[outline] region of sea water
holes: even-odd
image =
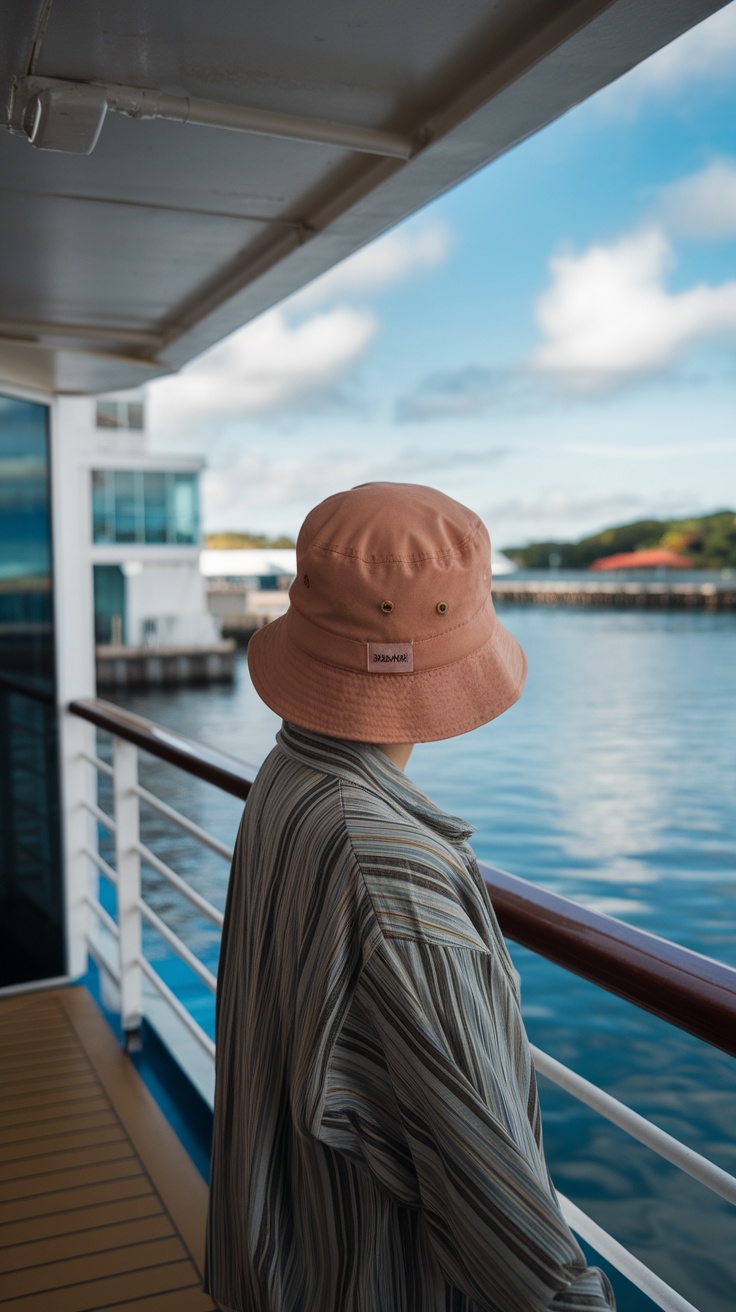
[[[736,966],[736,615],[507,605],[498,612],[527,651],[530,675],[521,701],[497,721],[459,739],[416,747],[406,772],[436,803],[474,823],[477,856],[591,907]],[[512,944],[521,979],[525,1020],[533,1042],[729,1171],[736,1172],[736,1064],[724,1054]],[[542,1079],[540,1083],[547,1157],[557,1186],[704,1312],[733,1312],[736,1307],[736,1210]],[[233,685],[119,695],[117,701],[148,717],[248,762],[255,769],[271,748],[279,722],[255,696],[242,656]],[[242,804],[174,769],[141,756],[141,782],[230,844],[234,840]],[[224,905],[228,867],[144,808],[141,832],[157,852],[220,908]],[[218,935],[178,895],[147,872],[147,895],[163,917],[214,969]],[[147,931],[146,951],[176,984],[209,1033],[213,1033],[213,1000]],[[652,1305],[619,1278],[614,1281],[621,1308],[634,1312]]]

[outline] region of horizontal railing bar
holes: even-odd
[[[80,751],[79,756],[93,766],[100,772],[110,777],[114,777],[114,770],[112,766],[100,758],[85,751]]]
[[[536,1070],[557,1085],[613,1123],[732,1204],[736,1204],[736,1178],[652,1123],[647,1119],[535,1046],[530,1046]]]
[[[120,985],[120,976],[119,971],[115,965],[111,962],[91,936],[87,935],[86,940],[89,952],[93,956],[99,967],[103,968],[110,976],[116,984]]]
[[[217,926],[222,929],[224,921],[223,913],[219,912],[210,902],[195,890],[180,876],[158,857],[144,844],[140,842],[134,845],[135,849],[144,861],[161,875],[170,885],[176,889]]]
[[[95,804],[83,798],[81,805],[105,827],[114,835],[117,831],[117,827],[116,822]]]
[[[137,795],[149,805],[203,845],[228,861],[232,860],[233,850],[189,819],[177,810],[161,800],[143,786],[137,784],[133,790]]]
[[[520,878],[481,863],[481,867],[504,934],[557,964],[736,1057],[736,970],[644,931],[589,909]],[[251,785],[250,771],[243,763],[96,698],[71,702],[69,711],[245,801]]]
[[[137,905],[142,917],[148,922],[169,945],[172,949],[194,972],[214,994],[217,989],[217,977],[211,973],[179,937],[143,900],[139,898]]]
[[[697,1308],[659,1277],[566,1197],[558,1193],[557,1197],[564,1217],[568,1225],[615,1268],[666,1312],[698,1312]]]
[[[101,855],[89,847],[85,845],[82,850],[86,856],[90,859],[109,882],[116,886],[118,882],[116,872],[105,860]]]
[[[106,731],[133,743],[150,754],[168,762],[242,800],[246,798],[252,783],[252,771],[237,759],[188,739],[153,722],[99,699],[85,699],[71,702],[68,710]]]
[[[480,862],[479,866],[504,935],[595,984],[736,1057],[736,969],[609,916],[594,911],[528,881]]]
[[[119,939],[119,928],[113,919],[99,901],[89,895],[85,895],[84,900],[93,911],[102,924],[103,924],[116,940]]]
[[[172,1010],[201,1045],[214,1062],[215,1055],[215,1044],[204,1031],[160,976],[145,958],[141,957],[137,960],[143,972]]]

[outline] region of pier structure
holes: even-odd
[[[604,581],[598,576],[592,580],[548,579],[520,579],[506,577],[493,582],[493,596],[496,601],[529,604],[568,605],[626,608],[679,609],[719,611],[736,611],[736,580],[723,582],[617,581]]]
[[[207,644],[164,646],[97,645],[96,650],[96,678],[98,690],[182,686],[231,681],[234,674],[235,640],[228,639]]]

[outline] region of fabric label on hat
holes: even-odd
[[[373,673],[393,673],[397,674],[413,672],[413,643],[367,643],[367,669]]]

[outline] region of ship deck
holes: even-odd
[[[0,1005],[0,1312],[87,1312],[110,1307],[122,1312],[209,1312],[215,1305],[201,1290],[207,1187],[85,988],[71,987],[5,998]]]

